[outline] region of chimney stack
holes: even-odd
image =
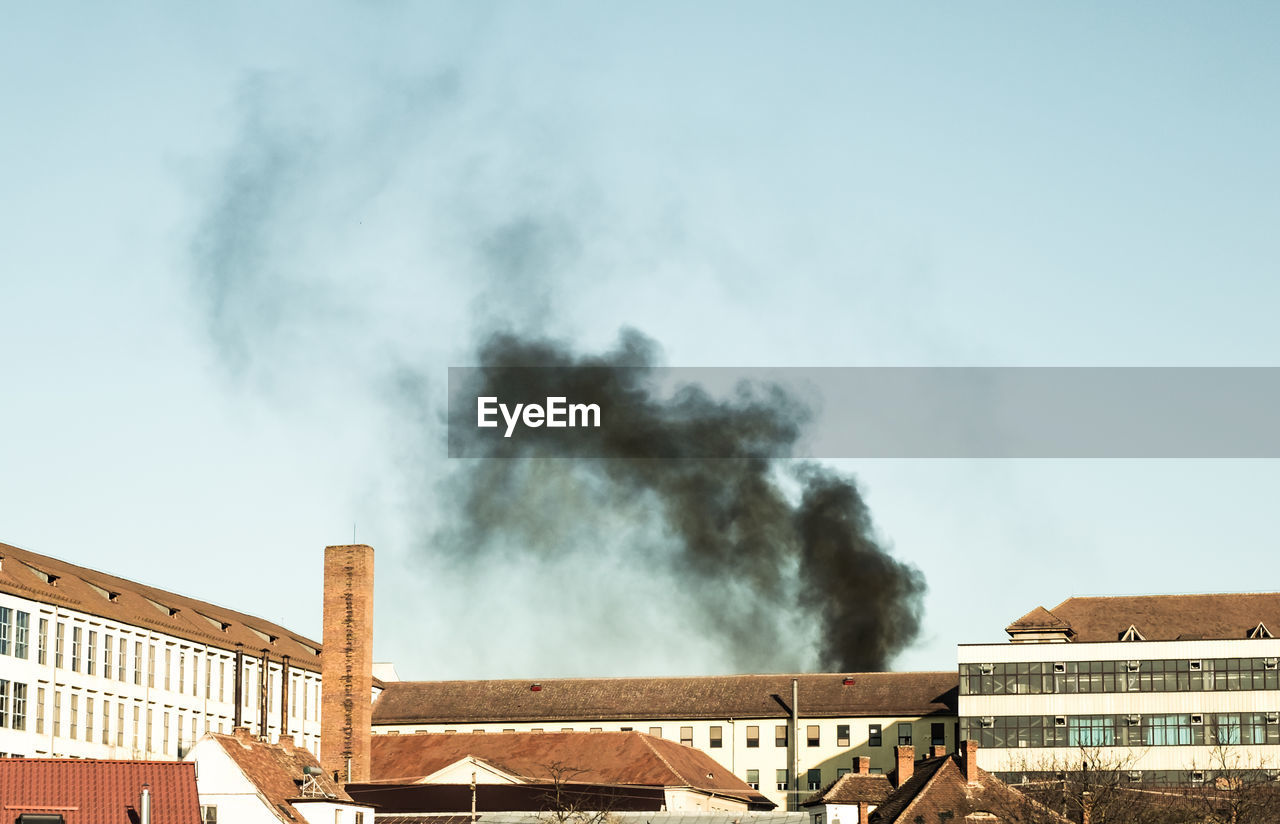
[[[860,775],[870,775],[870,758],[865,756],[860,756],[853,759],[853,773]]]
[[[321,764],[329,774],[338,774],[353,782],[364,782],[370,779],[372,689],[373,550],[368,545],[326,546],[324,560],[323,645],[321,667]]]
[[[960,758],[962,770],[967,783],[972,784],[977,783],[978,779],[977,753],[978,747],[977,741],[969,740],[961,741],[960,752]]]
[[[912,777],[914,769],[914,748],[910,745],[900,745],[895,747],[896,767],[896,773],[895,786],[900,787]]]
[[[945,745],[935,745],[931,747],[930,758],[938,758],[945,757],[947,753]]]

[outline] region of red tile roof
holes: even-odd
[[[0,759],[0,801],[8,821],[25,812],[62,813],[68,824],[130,824],[132,810],[136,816],[143,786],[149,784],[152,801],[152,821],[164,824],[200,824],[195,764],[180,762],[121,761],[69,759]]]
[[[291,666],[319,672],[319,643],[263,619],[18,548],[0,542],[0,591],[41,602],[59,605],[95,616],[162,632],[198,643],[231,650],[240,642],[251,655],[267,648],[272,659],[287,655]]]
[[[848,773],[801,803],[806,807],[822,804],[851,804],[864,802],[873,805],[883,803],[892,793],[894,788],[888,777],[882,774]]]
[[[291,801],[300,797],[300,787],[305,778],[304,767],[320,767],[318,760],[310,751],[302,747],[265,743],[249,735],[206,733],[216,741],[267,801],[272,813],[285,824],[296,824],[306,819],[292,806]],[[333,801],[351,803],[351,798],[333,781],[332,777],[322,771],[316,778],[318,789]]]
[[[868,816],[870,824],[912,824],[923,821],[950,821],[959,822],[982,820],[1007,824],[1070,824],[1069,820],[1029,798],[981,769],[977,769],[978,780],[971,784],[966,782],[960,756],[954,755],[927,759],[916,765],[912,776]],[[991,814],[994,818],[981,817],[983,813]]]
[[[425,777],[470,756],[502,770],[530,781],[544,782],[557,780],[606,785],[686,787],[756,803],[768,803],[766,798],[702,751],[639,732],[558,732],[550,733],[442,733],[411,735],[379,735],[373,737],[371,777],[374,782],[408,782]],[[573,773],[557,775],[556,765]]]
[[[829,674],[792,674],[641,678],[521,679],[473,681],[389,681],[373,708],[373,724],[454,723],[626,720],[684,720],[730,718],[786,718],[789,713],[793,678],[799,681],[800,715],[812,717],[956,715],[957,671],[936,672]]]
[[[1075,633],[1075,642],[1117,642],[1131,625],[1147,640],[1210,639],[1245,639],[1261,623],[1280,632],[1280,593],[1238,593],[1233,594],[1159,595],[1092,597],[1072,597],[1049,610],[1039,607],[1010,626],[1008,630],[1068,627]]]

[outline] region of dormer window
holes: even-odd
[[[1250,639],[1271,639],[1274,637],[1263,622],[1259,622],[1257,626],[1250,631],[1247,637]]]
[[[1134,625],[1130,625],[1130,627],[1122,633],[1119,640],[1123,642],[1144,641],[1147,639],[1140,633]]]

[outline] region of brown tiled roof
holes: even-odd
[[[973,785],[966,782],[959,756],[953,755],[929,759],[918,763],[912,776],[868,816],[870,824],[903,824],[920,821],[965,821],[967,816],[976,813],[992,813],[996,820],[1008,824],[1070,824],[1067,819],[1030,799],[983,770],[977,770],[978,779]]]
[[[557,780],[607,785],[686,787],[757,803],[767,803],[765,797],[700,750],[638,732],[554,732],[550,733],[439,733],[408,735],[379,735],[372,738],[371,779],[375,782],[408,782],[425,777],[471,756],[506,772],[538,783]],[[556,765],[572,772],[557,775]]]
[[[152,820],[169,824],[201,824],[194,763],[176,762],[128,761],[66,759],[16,759],[0,759],[0,798],[8,821],[25,812],[63,813],[70,824],[130,824],[137,816],[143,784],[150,785],[152,801]]]
[[[291,747],[269,744],[252,737],[245,731],[242,735],[209,733],[205,736],[215,739],[236,765],[267,801],[275,816],[286,824],[296,824],[305,818],[292,806],[291,801],[300,797],[300,788],[304,778],[304,767],[320,767],[316,757],[307,749],[295,746]],[[351,799],[323,769],[316,779],[318,788],[332,800],[351,803]],[[296,817],[291,819],[284,813],[288,810]]]
[[[893,785],[884,774],[870,774],[848,773],[802,803],[805,807],[821,804],[842,804],[865,803],[876,805],[883,803],[893,791]]]
[[[541,721],[678,720],[788,717],[794,678],[799,680],[799,710],[802,717],[955,715],[958,686],[957,671],[937,672],[830,674],[791,674],[645,678],[521,679],[473,681],[390,681],[373,707],[373,724],[532,722]]]
[[[1071,625],[1040,605],[1007,627],[1006,631],[1010,633],[1021,631],[1050,630],[1071,630]]]
[[[1071,626],[1077,642],[1116,642],[1131,625],[1147,640],[1172,640],[1193,638],[1216,639],[1244,639],[1262,622],[1268,627],[1280,628],[1280,593],[1238,593],[1232,594],[1158,595],[1095,597],[1073,597],[1046,611]]]
[[[18,548],[0,542],[0,591],[131,625],[162,632],[198,643],[234,650],[238,642],[244,645],[246,654],[258,656],[265,647],[273,661],[289,655],[291,666],[318,672],[320,644],[263,619]]]

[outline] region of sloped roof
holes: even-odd
[[[69,824],[131,824],[130,810],[137,815],[143,784],[150,785],[153,821],[169,824],[201,824],[194,764],[179,762],[131,761],[68,759],[0,759],[0,798],[11,821],[24,812],[61,812],[63,807]]]
[[[265,648],[273,659],[290,656],[290,666],[319,672],[320,644],[274,623],[226,608],[0,543],[0,591],[42,602],[58,605],[103,618],[162,632],[198,643],[233,650],[238,642],[243,644],[247,654],[258,654]]]
[[[896,673],[730,675],[726,676],[490,680],[476,681],[390,681],[373,707],[373,724],[532,722],[544,720],[689,720],[727,718],[788,718],[793,679],[797,679],[801,717],[956,715],[958,676],[956,671]]]
[[[1025,796],[985,771],[977,769],[978,780],[972,785],[966,782],[959,756],[954,754],[943,757],[928,759],[918,763],[912,776],[868,816],[870,824],[905,824],[909,822],[950,820],[961,823],[973,813],[989,813],[1005,824],[1069,824],[1069,820]]]
[[[700,750],[638,732],[554,732],[550,733],[437,733],[406,735],[378,735],[372,737],[371,782],[409,782],[429,775],[471,756],[509,773],[534,782],[562,781],[607,785],[686,787],[758,803],[767,799]]]
[[[319,763],[314,755],[303,747],[268,744],[248,735],[247,731],[241,735],[231,734],[206,733],[206,737],[214,739],[222,748],[245,776],[267,800],[274,815],[285,824],[297,824],[305,819],[292,805],[291,801],[300,797],[300,787],[305,778],[303,768],[308,766],[319,768]],[[323,770],[316,778],[317,787],[332,801],[352,803],[351,798]],[[289,810],[295,817],[290,819],[284,810]]]
[[[1071,625],[1050,611],[1041,606],[1039,606],[1008,626],[1005,630],[1010,633],[1040,630],[1071,630]]]
[[[849,773],[842,776],[814,795],[802,802],[802,806],[811,806],[819,804],[843,804],[866,803],[876,805],[883,803],[892,793],[894,788],[888,777],[882,774]]]
[[[1070,626],[1077,642],[1116,642],[1131,625],[1148,641],[1188,639],[1245,639],[1261,622],[1269,627],[1280,626],[1280,593],[1225,593],[1216,594],[1073,597],[1047,611]]]

